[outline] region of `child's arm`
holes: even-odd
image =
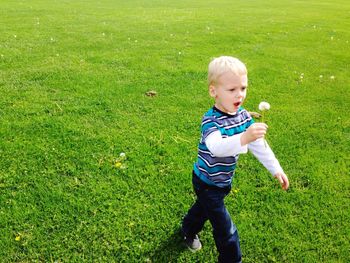
[[[229,137],[223,138],[220,132],[221,131],[214,131],[216,132],[212,132],[205,140],[205,143],[210,152],[217,157],[227,157],[232,156],[243,153],[247,153],[248,149],[247,145],[242,146],[240,142],[240,139],[242,134],[234,135]]]
[[[259,139],[257,140],[252,142],[248,144],[248,148],[253,154],[265,167],[276,179],[278,179],[281,184],[283,189],[286,190],[288,189],[289,185],[288,177],[287,177],[275,156],[273,152],[267,143],[267,141],[265,146],[264,139]]]
[[[263,137],[265,136],[268,126],[263,123],[254,123],[242,134],[241,139],[241,144],[243,145],[248,144],[248,148],[257,158],[270,172],[274,177],[278,179],[281,184],[283,189],[287,190],[289,186],[289,181],[287,175],[286,175],[268,144],[265,145]]]
[[[218,157],[227,157],[232,156],[243,153],[247,153],[248,149],[248,143],[252,142],[259,138],[261,138],[266,134],[267,125],[263,123],[254,123],[248,128],[246,132],[236,135],[231,136],[226,138],[222,138],[220,131],[213,132],[205,138],[205,143],[209,150],[212,154]]]

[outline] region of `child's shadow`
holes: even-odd
[[[186,248],[183,242],[179,228],[174,230],[172,230],[171,235],[162,243],[160,245],[150,256],[151,262],[157,262],[161,263],[168,262],[177,262],[177,259],[179,256]]]

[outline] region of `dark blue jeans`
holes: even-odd
[[[222,263],[231,262],[241,262],[241,253],[238,233],[235,225],[232,221],[224,203],[224,199],[229,193],[232,187],[225,188],[221,188],[213,186],[210,186],[203,182],[194,174],[192,180],[197,199],[184,218],[182,224],[182,230],[183,234],[189,237],[193,237],[202,230],[206,220],[209,220],[213,228],[213,234],[217,249],[219,253],[218,262]]]

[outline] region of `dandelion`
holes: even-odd
[[[261,111],[265,111],[270,109],[270,104],[267,102],[260,102],[259,106],[259,110]]]
[[[117,168],[121,168],[122,164],[121,162],[117,161],[116,160],[115,167]]]
[[[21,235],[19,234],[17,234],[15,238],[15,241],[19,242],[21,239]]]
[[[270,104],[267,102],[260,102],[259,106],[258,107],[261,112],[262,120],[263,124],[264,122],[265,112],[269,110],[270,108]],[[265,141],[264,139],[265,148],[267,148],[266,139],[267,135],[265,135]]]

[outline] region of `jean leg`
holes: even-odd
[[[225,191],[221,189],[217,190],[209,189],[208,190],[201,192],[199,198],[199,202],[204,206],[209,220],[213,228],[213,234],[217,249],[219,253],[219,263],[234,262],[241,262],[241,253],[238,233],[235,225],[232,221],[224,203],[224,197],[228,194],[229,190]]]
[[[203,227],[207,219],[207,217],[205,211],[200,203],[197,198],[197,200],[185,216],[182,223],[182,230],[183,234],[189,237],[193,237],[202,230]]]

